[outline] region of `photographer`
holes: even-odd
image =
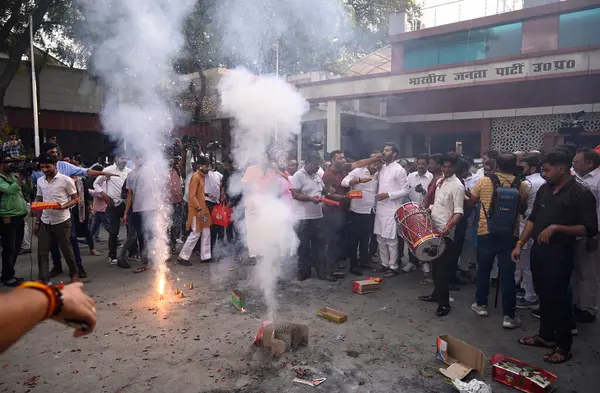
[[[1,281],[6,286],[15,287],[24,280],[15,276],[14,266],[23,242],[24,232],[24,219],[27,214],[27,205],[23,193],[23,185],[25,182],[25,177],[23,173],[16,174],[17,164],[12,158],[1,153],[2,162],[0,168],[0,235],[2,239],[2,268]]]
[[[2,151],[6,157],[19,157],[23,155],[25,149],[23,143],[19,138],[17,141],[17,137],[16,132],[12,131],[8,133],[9,140],[3,144]]]

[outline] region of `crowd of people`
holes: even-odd
[[[557,364],[571,359],[572,335],[577,333],[576,323],[595,322],[600,292],[600,257],[598,249],[598,208],[600,204],[600,156],[594,150],[564,145],[543,153],[538,151],[506,153],[488,151],[483,157],[483,167],[477,171],[473,160],[455,153],[420,155],[413,160],[398,159],[399,148],[391,142],[365,159],[349,162],[339,149],[328,154],[325,163],[319,152],[310,152],[301,164],[292,159],[285,166],[269,156],[249,168],[236,168],[232,159],[219,163],[178,141],[170,151],[166,202],[148,196],[154,195],[153,168],[138,154],[116,153],[110,166],[103,155],[92,166],[84,169],[80,154],[64,157],[55,139],[42,144],[38,167],[31,170],[20,164],[20,143],[14,138],[3,145],[0,171],[2,259],[2,282],[7,286],[23,285],[14,268],[18,255],[31,248],[22,244],[34,233],[37,237],[39,282],[47,283],[63,274],[62,256],[65,260],[72,283],[86,277],[80,244],[85,244],[93,256],[101,225],[108,231],[108,263],[124,269],[131,268],[130,262],[140,260],[135,272],[140,273],[150,268],[147,248],[149,233],[145,225],[154,221],[159,206],[165,202],[172,208],[167,231],[172,262],[191,267],[194,251],[203,262],[214,260],[214,248],[226,243],[238,255],[245,244],[250,262],[260,258],[260,235],[252,224],[256,213],[253,201],[234,191],[230,184],[235,170],[243,172],[242,185],[259,188],[276,184],[276,193],[289,205],[299,240],[297,254],[299,282],[309,279],[314,269],[318,279],[334,282],[344,278],[347,267],[352,275],[362,276],[375,270],[387,278],[421,269],[424,283],[434,287],[418,299],[437,304],[436,316],[445,316],[451,311],[449,294],[472,281],[477,286],[471,310],[481,317],[488,316],[490,282],[502,292],[502,327],[512,329],[522,326],[515,309],[529,309],[541,320],[539,334],[519,340],[522,345],[547,347],[552,350],[543,360]],[[437,238],[444,242],[443,251],[432,261],[420,261],[411,243],[400,235],[397,211],[408,202],[415,203],[431,221]],[[245,227],[241,229],[239,216],[225,227],[212,223],[212,211],[221,205],[245,211]],[[57,208],[31,211],[31,201],[59,204]],[[476,273],[471,276],[468,252],[476,248]],[[125,227],[125,241],[118,238]],[[27,225],[29,215],[34,226]],[[351,198],[353,191],[361,197]]]

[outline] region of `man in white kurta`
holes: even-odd
[[[409,194],[409,190],[406,171],[397,161],[398,149],[396,145],[392,143],[387,143],[384,148],[383,153],[383,164],[377,175],[379,187],[376,197],[376,211],[374,227],[374,232],[377,236],[378,241],[381,264],[387,276],[393,276],[398,274],[399,267],[397,262],[398,256],[398,250],[397,227],[395,219],[395,214],[402,204],[402,200]]]

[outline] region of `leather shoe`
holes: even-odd
[[[445,306],[439,305],[436,311],[436,316],[441,317],[448,315],[450,311],[450,306]]]
[[[457,285],[452,283],[450,284],[449,285],[449,290],[452,291],[460,291],[460,287]]]
[[[331,275],[321,276],[317,277],[321,280],[327,281],[330,282],[337,282],[338,280],[333,274],[329,274]]]
[[[418,299],[425,302],[437,302],[437,299],[436,299],[430,295],[422,295],[424,296],[419,296]]]
[[[363,272],[362,268],[350,268],[350,273],[357,276],[363,276]]]

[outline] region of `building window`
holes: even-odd
[[[600,8],[593,9],[560,15],[559,20],[559,48],[568,48],[600,44]]]
[[[522,22],[474,30],[463,31],[445,35],[412,40],[404,43],[404,69],[410,69],[427,67],[439,65],[448,65],[471,61],[488,59],[507,56],[517,55],[521,54],[522,30]]]

